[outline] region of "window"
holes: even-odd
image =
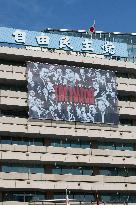
[[[95,201],[95,198],[93,194],[91,193],[85,193],[81,192],[83,193],[78,192],[80,193],[75,193],[70,191],[70,193],[68,193],[69,200],[70,199],[74,199],[78,201],[84,201],[88,202]],[[54,193],[54,199],[65,199],[66,197],[66,193]]]
[[[55,193],[54,195],[54,199],[65,199],[66,197],[66,193]]]
[[[62,144],[60,139],[52,139],[51,144],[51,146],[58,147],[62,147]]]
[[[99,173],[100,175],[111,176],[117,176],[118,174],[117,173],[117,169],[116,168],[112,168],[108,167],[110,168],[100,168]]]
[[[71,147],[76,148],[80,148],[80,141],[78,140],[79,141],[74,140],[76,141],[72,140],[71,141]]]
[[[23,145],[23,139],[20,137],[13,137],[12,140],[12,144]]]
[[[33,145],[38,146],[43,146],[44,144],[43,139],[41,138],[34,138],[33,143]]]
[[[87,168],[85,169],[83,168],[82,174],[85,175],[91,175],[92,177],[93,173],[93,169],[92,168],[88,169]]]
[[[85,200],[84,195],[80,194],[74,194],[74,199],[76,199],[78,201],[84,201]]]
[[[10,144],[25,145],[29,145],[42,146],[44,145],[43,140],[43,138],[37,138],[23,137],[12,137],[2,136],[1,139],[1,144]]]
[[[134,168],[129,168],[127,169],[128,175],[129,176],[136,176],[136,169]]]
[[[131,203],[136,203],[136,195],[129,195],[128,202]]]
[[[3,136],[1,138],[1,144],[12,144],[12,138],[11,137]]]
[[[68,147],[71,147],[70,140],[66,139],[65,139],[63,140],[62,141],[62,147],[66,147],[64,148]]]
[[[75,139],[53,139],[51,142],[51,146],[59,147],[63,147],[68,148],[66,147],[79,148],[90,148],[90,141],[85,141],[78,139],[79,140]]]
[[[19,164],[13,163],[15,164],[6,164],[6,163],[2,165],[2,172],[8,172],[6,173],[12,172],[27,173],[44,173],[44,167],[42,165],[30,164],[32,165]]]
[[[88,148],[92,147],[91,146],[91,143],[88,141],[82,141],[81,139],[81,148],[85,148],[83,149]]]
[[[125,125],[132,126],[133,124],[133,123],[131,119],[120,119],[120,123],[121,125]]]
[[[85,194],[84,197],[85,201],[89,201],[88,202],[92,201],[96,201],[94,195],[90,194]]]
[[[105,194],[102,194],[101,196],[101,200],[106,203],[108,202],[119,203],[126,203],[124,202],[128,203],[126,202],[131,203],[136,203],[136,196],[134,194],[128,193],[129,194],[121,193],[109,193]]]
[[[52,174],[62,174],[62,172],[61,167],[57,166],[52,169]]]
[[[21,81],[21,85],[20,82],[16,80],[12,82],[14,83],[11,84],[10,82],[12,81],[7,80],[3,83],[0,83],[0,89],[4,90],[19,91],[23,92],[27,92],[27,84],[22,82]]]
[[[34,139],[32,138],[27,138],[27,137],[23,139],[24,146],[25,145],[33,145],[34,143]]]
[[[115,144],[112,142],[98,142],[98,149],[104,149],[115,150]]]
[[[117,169],[118,175],[118,176],[122,176],[127,177],[128,176],[128,172],[127,169],[123,168],[119,168]]]
[[[116,193],[112,193],[114,194],[103,194],[101,195],[101,199],[102,201],[107,203],[108,202],[119,202],[120,200],[120,198],[118,194]]]
[[[97,142],[97,147],[98,149],[102,149],[117,150],[123,150],[121,151],[126,150],[128,150],[133,151],[134,149],[134,145],[130,143],[125,143],[119,142],[121,143],[113,142]]]
[[[52,168],[51,171],[52,169],[52,174],[64,174],[79,175],[91,175],[93,174],[93,170],[92,167],[81,167],[69,166],[71,167],[67,166],[60,166],[62,165],[58,166],[60,165],[57,166]]]
[[[133,144],[127,143],[128,144],[122,143],[116,143],[115,147],[116,145],[116,150],[123,150],[121,151],[125,150],[128,150],[133,151],[134,149]]]
[[[1,109],[0,112],[1,116],[7,116],[16,117],[14,116],[18,117],[23,118],[28,118],[28,112],[25,110],[18,110],[14,109],[16,110],[5,109]]]
[[[33,200],[44,200],[45,198],[45,197],[44,193],[36,192],[4,192],[3,195],[3,201],[14,201],[25,202],[29,202]]]

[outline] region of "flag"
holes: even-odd
[[[68,196],[67,189],[66,190],[66,205],[70,205],[70,204]]]
[[[94,19],[93,25],[89,28],[89,32],[92,33],[96,32],[95,31],[95,21]]]

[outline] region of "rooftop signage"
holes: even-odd
[[[0,43],[13,44],[13,46],[20,45],[24,47],[30,46],[37,47],[53,49],[62,49],[68,51],[82,52],[93,53],[112,56],[128,57],[127,44],[125,43],[119,43],[115,42],[98,40],[99,39],[93,39],[85,37],[77,37],[73,36],[65,35],[61,33],[60,34],[44,32],[40,32],[24,30],[14,29],[12,28],[0,27]]]

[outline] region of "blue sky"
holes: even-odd
[[[96,30],[102,31],[106,31],[113,32],[111,31],[130,32],[136,32],[136,0],[0,0],[0,26],[10,27],[31,30],[35,30],[40,31],[46,28],[58,28],[58,29],[62,28],[75,29],[73,30],[79,29],[83,29],[87,30],[93,23],[93,19],[97,20],[96,21]]]

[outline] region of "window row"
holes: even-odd
[[[84,148],[100,149],[119,150],[123,150],[121,151],[127,150],[134,151],[136,146],[135,143],[125,143],[124,141],[120,142],[108,141],[99,141],[89,140],[83,139],[85,140],[79,139],[74,139],[71,135],[71,139],[66,137],[67,138],[61,139],[63,138],[51,138],[49,139],[48,137],[43,138],[39,138],[21,137],[1,136],[0,141],[1,144],[8,144],[12,145],[14,144],[21,145],[25,145],[30,146],[28,145],[42,146],[46,146],[61,147],[68,148],[66,147],[79,148]]]
[[[35,174],[38,173],[53,174],[57,174],[64,175],[62,174],[81,175],[85,175],[92,176],[96,175],[113,176],[124,176],[122,177],[136,176],[136,170],[135,168],[117,167],[108,167],[102,168],[104,167],[84,166],[66,165],[59,165],[59,163],[56,164],[58,165],[54,165],[32,164],[27,164],[23,163],[19,164],[13,163],[12,164],[8,163],[2,163],[1,167],[0,167],[2,172],[6,172],[7,173],[11,172],[26,173],[31,173]]]
[[[44,166],[39,164],[22,164],[24,163],[19,164],[13,163],[15,164],[11,163],[13,164],[7,163],[9,164],[4,163],[6,164],[2,164],[1,169],[2,172],[10,173],[11,172],[26,173],[36,173],[34,174],[39,173],[44,173]]]
[[[28,112],[25,108],[25,110],[21,110],[15,109],[13,111],[13,108],[11,109],[7,107],[7,109],[0,109],[0,116],[14,117],[27,118],[28,118]]]
[[[124,101],[128,102],[126,101],[132,102],[136,102],[136,96],[133,95],[129,93],[122,92],[118,92],[118,100],[120,101]],[[120,94],[121,93],[123,94]]]
[[[116,72],[116,77],[117,77],[121,78],[119,77],[123,78],[132,79],[136,79],[136,73],[132,73],[122,72]]]
[[[135,147],[135,143],[116,142],[112,141],[90,141],[85,139],[85,140],[78,139],[71,137],[71,139],[66,137],[66,138],[63,139],[59,138],[51,138],[49,139],[48,137],[42,138],[19,137],[15,137],[7,136],[9,137],[3,136],[1,136],[0,141],[1,144],[8,144],[12,145],[14,144],[21,145],[25,145],[30,146],[28,145],[42,146],[46,146],[61,147],[68,148],[66,147],[79,148],[85,148],[100,149],[119,150],[123,150],[121,151],[127,150],[134,151],[136,146]]]
[[[11,83],[11,80],[10,82],[6,82],[6,81],[3,83],[0,82],[0,90],[7,90],[16,91],[27,92],[27,83],[25,82],[21,82],[21,83],[16,80],[15,79],[14,83]]]
[[[96,193],[82,192],[78,192],[68,191],[68,197],[69,199],[73,199],[80,202],[94,202],[98,201],[100,202],[104,202],[109,203],[107,202],[118,203],[136,203],[136,197],[135,193],[117,193],[119,192],[113,193]],[[40,192],[16,192],[11,192],[7,191],[9,192],[3,192],[2,195],[2,201],[11,201],[28,202],[41,200],[52,199],[66,199],[66,193],[64,192],[53,192],[55,193],[50,192],[46,193]]]
[[[15,109],[12,108],[11,110],[8,106],[7,109],[0,109],[0,116],[15,117],[24,118],[28,118],[29,116],[28,110],[26,109],[23,110]],[[131,126],[135,126],[135,124],[136,120],[134,120],[130,118],[123,118],[125,119],[120,118],[119,120],[119,124],[123,126],[126,125]]]

